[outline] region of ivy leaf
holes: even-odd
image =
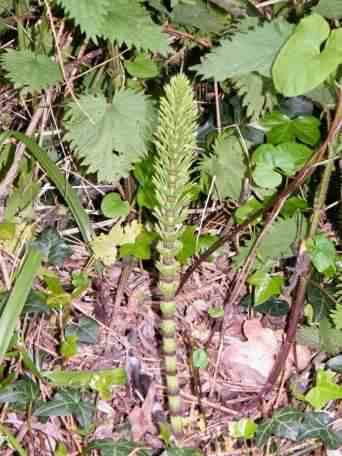
[[[255,311],[259,312],[260,313],[266,313],[272,316],[277,316],[277,317],[286,315],[288,313],[289,309],[289,304],[284,300],[271,297],[272,298],[268,299],[264,302],[254,307]]]
[[[305,413],[303,422],[302,423],[302,428],[297,437],[298,441],[309,439],[320,439],[328,448],[333,449],[337,449],[342,443],[342,436],[338,433],[332,430],[330,425],[332,418],[328,413],[320,412],[312,412],[308,413]]]
[[[56,229],[52,227],[49,227],[45,229],[33,243],[44,255],[45,259],[49,265],[62,265],[65,259],[71,256],[72,252],[71,248],[63,239],[58,233]]]
[[[71,144],[72,149],[76,152],[90,173],[97,173],[99,181],[103,181],[111,183],[117,182],[121,177],[127,177],[134,163],[140,160],[146,152],[146,142],[150,134],[148,127],[151,113],[151,105],[148,99],[141,93],[136,93],[129,89],[122,90],[115,94],[111,103],[107,103],[104,96],[83,95],[79,101],[80,106],[75,103],[71,104],[69,112],[65,115],[65,124],[68,131],[65,137]]]
[[[320,0],[320,1],[317,6],[313,8],[312,12],[328,18],[329,19],[338,19],[342,17],[342,4],[340,0]]]
[[[317,14],[313,14],[310,16],[306,17],[300,21],[293,34],[282,48],[277,57],[272,69],[273,79],[276,89],[285,96],[291,97],[304,94],[313,89],[327,79],[329,75],[333,72],[342,61],[342,27],[330,33],[329,24],[325,19]],[[321,48],[324,42],[326,42],[325,47],[321,53]]]
[[[248,279],[248,283],[249,283],[255,286],[255,304],[257,305],[261,304],[269,299],[270,297],[279,295],[284,281],[283,277],[277,276],[272,277],[268,273],[261,271],[257,271]]]
[[[214,153],[210,156],[203,159],[200,165],[201,171],[212,177],[216,176],[215,182],[220,199],[231,198],[236,201],[239,199],[243,186],[243,182],[247,172],[247,168],[245,156],[242,146],[238,138],[234,136],[221,135],[217,139],[214,146]]]
[[[321,410],[329,401],[333,400],[342,399],[342,386],[338,385],[334,382],[335,377],[335,373],[321,369],[317,373],[316,381],[316,385],[305,395],[305,400],[313,406],[315,410]]]
[[[143,448],[141,444],[123,439],[114,442],[114,440],[110,439],[103,439],[101,440],[94,440],[87,446],[85,450],[86,454],[90,454],[92,450],[99,450],[101,455],[102,456],[130,456],[134,451],[134,455],[139,456],[148,456],[151,454],[148,450]]]
[[[262,26],[257,27],[244,33],[238,33],[234,35],[232,39],[225,39],[218,48],[213,49],[204,59],[201,64],[193,66],[192,69],[196,71],[206,79],[213,78],[219,81],[249,73],[255,71],[265,76],[269,77],[273,61],[280,49],[290,36],[293,30],[293,26],[284,20],[280,19],[271,22],[267,22]]]
[[[1,63],[6,71],[8,72],[8,77],[13,83],[16,88],[26,87],[31,91],[39,91],[47,88],[62,80],[60,69],[58,65],[45,55],[36,54],[32,51],[23,49],[24,50],[10,50],[1,57]]]

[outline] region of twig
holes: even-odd
[[[182,32],[175,29],[172,25],[168,24],[165,24],[163,28],[166,33],[173,35],[179,38],[188,39],[208,49],[212,47],[210,41],[204,38],[199,38],[195,37],[191,34],[186,32]]]

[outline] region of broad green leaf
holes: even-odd
[[[154,77],[158,76],[160,71],[157,64],[150,58],[143,54],[138,54],[133,61],[127,62],[125,66],[127,71],[131,76],[142,79],[154,78]]]
[[[222,307],[210,307],[208,310],[208,315],[212,318],[222,318],[224,315],[224,308]]]
[[[335,374],[331,372],[320,369],[317,373],[316,382],[315,386],[305,395],[305,400],[313,406],[315,410],[321,410],[325,406],[327,402],[333,400],[342,399],[342,386],[338,385],[334,382],[335,378]]]
[[[66,359],[72,358],[72,357],[76,355],[78,350],[77,351],[78,346],[77,343],[78,341],[77,336],[73,335],[68,335],[70,336],[66,336],[60,347],[60,354]]]
[[[134,243],[127,243],[123,244],[120,248],[120,257],[132,256],[138,259],[143,260],[147,260],[151,258],[151,252],[153,243],[158,239],[158,235],[153,232],[149,232],[144,229],[136,238]]]
[[[267,273],[262,271],[256,271],[248,280],[249,283],[255,286],[255,304],[258,305],[268,300],[270,297],[279,295],[281,291],[284,281],[283,277],[279,276],[271,276]]]
[[[298,228],[300,220],[298,216],[293,217],[288,219],[275,221],[272,226],[268,234],[262,242],[257,250],[257,256],[260,262],[256,263],[255,267],[262,265],[269,259],[279,259],[279,258],[293,255],[291,247],[300,234],[298,232]],[[250,251],[254,243],[254,239],[252,239],[246,243],[245,246],[240,248],[239,254],[235,257],[233,261],[236,266],[240,266],[244,262]],[[304,225],[303,232],[306,230]]]
[[[120,91],[114,95],[112,102],[108,103],[103,95],[96,96],[90,95],[82,95],[78,104],[72,103],[69,111],[65,117],[65,124],[68,131],[65,137],[71,144],[72,149],[76,152],[90,173],[97,173],[98,180],[113,183],[123,177],[127,177],[134,163],[140,160],[146,152],[146,142],[150,134],[149,128],[151,116],[151,105],[148,99],[141,93],[136,93],[128,89]]]
[[[7,240],[11,240],[14,238],[16,231],[16,226],[14,223],[8,222],[4,222],[0,223],[0,241]]]
[[[234,218],[236,219],[237,223],[241,224],[242,223],[254,214],[258,213],[263,208],[263,204],[260,202],[254,197],[251,197],[237,209],[234,214]]]
[[[257,429],[257,427],[256,423],[252,420],[245,418],[243,418],[236,422],[231,422],[229,426],[229,431],[230,435],[234,438],[242,438],[246,440],[251,439],[253,438]]]
[[[282,176],[271,167],[263,165],[258,165],[254,170],[252,174],[254,182],[259,186],[263,188],[267,188],[272,189],[278,187],[282,182]]]
[[[313,14],[303,18],[297,26],[293,34],[282,48],[279,53],[273,66],[272,73],[275,86],[278,91],[284,95],[291,97],[301,95],[313,89],[326,80],[342,61],[342,28],[330,32],[329,24],[325,19],[317,14]],[[321,53],[321,48],[324,42],[325,44],[323,51]]]
[[[42,376],[46,378],[55,385],[61,387],[70,387],[85,388],[90,386],[95,382],[97,378],[104,376],[110,378],[112,385],[122,385],[126,383],[126,374],[124,369],[120,368],[115,368],[111,369],[106,369],[90,371],[46,371],[42,372]]]
[[[0,317],[0,361],[2,362],[10,342],[19,317],[23,308],[32,286],[34,280],[40,268],[43,254],[32,246],[28,251],[22,267],[17,276],[14,286],[11,291],[8,299]]]
[[[285,203],[281,211],[281,215],[284,217],[293,217],[297,211],[302,211],[308,208],[308,205],[307,201],[299,197],[294,196],[294,197],[289,198]]]
[[[334,274],[336,270],[336,251],[334,243],[329,239],[322,234],[318,234],[315,238],[307,242],[307,249],[311,260],[318,271],[328,276],[330,276]]]
[[[318,4],[318,5],[313,8],[312,12],[328,18],[329,19],[337,19],[342,18],[342,4],[340,0],[320,0]]]
[[[44,253],[44,259],[48,264],[53,265],[61,266],[66,258],[69,258],[72,254],[72,250],[69,244],[67,244],[54,227],[48,227],[43,230],[33,244],[42,252]]]
[[[62,76],[58,64],[52,61],[48,56],[36,54],[28,49],[16,50],[11,49],[1,57],[0,61],[4,68],[8,72],[8,76],[16,88],[26,87],[31,91],[39,91],[49,87],[62,80]]]
[[[201,171],[213,178],[215,177],[215,183],[220,199],[231,198],[238,202],[243,186],[243,182],[247,172],[247,167],[245,153],[239,139],[234,136],[228,136],[224,134],[218,137],[214,146],[214,151],[212,155],[203,159],[200,166],[201,167]]]
[[[201,369],[206,369],[208,366],[208,355],[206,351],[202,349],[195,349],[192,354],[192,363],[194,368]]]
[[[116,217],[120,217],[124,218],[128,215],[129,211],[129,204],[127,201],[123,201],[118,193],[111,192],[104,197],[101,202],[101,210],[105,217],[112,218]]]
[[[255,71],[268,77],[270,76],[271,67],[276,56],[293,31],[293,26],[282,19],[269,22],[252,30],[248,30],[247,33],[236,33],[232,39],[227,39],[223,40],[218,48],[215,48],[205,57],[200,65],[196,65],[192,68],[206,79],[213,78],[218,81],[223,81],[226,79],[249,73]]]
[[[276,146],[276,150],[274,156],[274,161],[275,167],[279,168],[285,175],[290,176],[292,175],[303,166],[312,155],[313,151],[305,145],[292,142],[286,142],[288,143],[283,143]]]

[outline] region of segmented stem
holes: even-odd
[[[155,171],[153,179],[158,203],[155,212],[158,222],[157,229],[161,239],[157,247],[160,257],[157,266],[160,274],[159,287],[162,297],[160,305],[163,319],[161,328],[163,337],[163,347],[171,427],[175,437],[179,439],[183,432],[183,420],[181,414],[181,401],[177,376],[176,347],[176,327],[175,316],[176,312],[175,293],[179,284],[179,271],[180,267],[176,257],[182,246],[179,240],[183,223],[187,215],[187,210],[190,200],[190,192],[192,188],[190,177],[190,170],[196,145],[196,126],[197,112],[189,82],[184,75],[179,75],[172,78],[165,90],[166,96],[160,101],[159,124],[155,138],[157,157],[155,161]]]

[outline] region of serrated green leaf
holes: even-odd
[[[112,218],[117,217],[121,217],[125,218],[129,212],[129,204],[127,201],[123,201],[118,193],[111,192],[104,197],[101,202],[101,210],[105,217]]]
[[[172,23],[181,25],[192,28],[197,28],[203,33],[219,33],[225,26],[228,22],[227,15],[220,14],[210,7],[210,4],[205,2],[202,0],[193,0],[191,4],[189,3],[183,2],[174,7],[172,11],[171,18]]]
[[[234,35],[232,39],[225,39],[218,48],[214,48],[204,59],[200,65],[196,65],[192,68],[205,78],[213,78],[219,81],[249,73],[255,71],[268,77],[270,76],[271,67],[274,59],[283,45],[287,41],[293,30],[293,26],[282,19],[270,22],[266,22],[263,26],[256,27],[254,30],[250,30],[246,33],[238,33]]]
[[[0,58],[1,63],[8,74],[9,79],[11,80],[16,88],[26,87],[33,91],[38,91],[50,87],[60,81],[62,78],[60,69],[58,65],[45,55],[39,55],[27,49],[21,50],[10,50]]]
[[[167,35],[162,31],[162,27],[153,22],[150,15],[147,11],[141,4],[140,0],[115,0],[110,2],[108,10],[105,16],[105,22],[103,28],[103,36],[120,44],[124,43],[129,47],[133,46],[139,49],[154,51],[166,56],[169,49]]]
[[[146,142],[150,135],[149,126],[151,115],[151,105],[148,99],[141,93],[135,93],[127,88],[115,94],[111,103],[107,103],[104,96],[82,95],[79,101],[80,106],[75,103],[71,104],[69,112],[65,115],[65,124],[68,131],[65,137],[71,144],[72,149],[77,153],[90,173],[97,172],[98,180],[113,183],[123,177],[127,177],[134,163],[140,160],[146,152]]]
[[[272,69],[273,80],[277,90],[284,95],[290,97],[302,95],[311,90],[326,80],[342,61],[342,27],[330,33],[329,24],[325,19],[317,14],[313,14],[302,19],[296,28],[293,34],[279,52]],[[321,53],[321,47],[325,41],[325,47]]]
[[[212,155],[203,159],[200,166],[202,172],[206,173],[212,178],[216,177],[215,181],[215,185],[218,191],[220,199],[231,198],[238,202],[243,186],[243,182],[248,169],[247,166],[244,151],[239,139],[234,136],[228,136],[224,134],[218,137],[214,146],[214,151]]]

